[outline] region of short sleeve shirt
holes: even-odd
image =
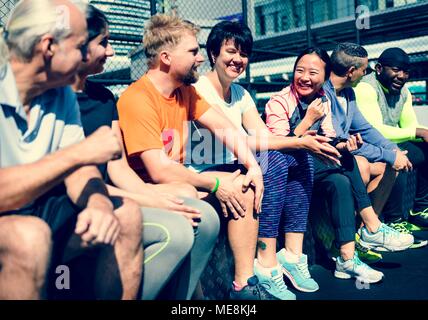
[[[251,96],[248,91],[238,84],[232,83],[230,88],[231,92],[230,102],[224,101],[218,94],[211,82],[206,76],[202,76],[194,86],[201,95],[209,102],[212,107],[217,109],[225,114],[226,116],[235,126],[239,130],[245,135],[247,134],[242,125],[242,115],[251,109],[257,110],[256,106]],[[235,156],[231,151],[224,147],[222,142],[213,137],[212,133],[193,121],[191,129],[191,137],[192,146],[191,150],[193,151],[201,140],[206,143],[205,139],[210,139],[210,144],[212,148],[211,152],[201,154],[198,152],[192,152],[192,157],[186,157],[186,164],[191,168],[198,172],[204,171],[213,166],[220,164],[230,163],[236,160]]]
[[[87,81],[83,92],[77,93],[77,97],[81,114],[81,119],[85,135],[88,136],[95,132],[99,127],[104,126],[112,127],[112,121],[117,121],[118,117],[115,97],[109,90],[100,84],[89,81]],[[97,167],[105,179],[107,176],[107,164],[102,164]]]
[[[70,87],[51,89],[36,97],[31,102],[29,119],[27,123],[27,115],[21,102],[13,73],[9,64],[0,67],[0,167],[5,167],[35,162],[48,154],[81,141],[84,137],[76,96]]]
[[[181,86],[174,91],[171,97],[165,98],[155,87],[146,74],[139,80],[134,83],[123,93],[118,102],[119,123],[122,131],[127,154],[130,166],[141,176],[146,177],[144,166],[140,158],[140,154],[145,151],[152,149],[163,149],[170,159],[182,163],[185,157],[185,146],[187,141],[189,122],[200,118],[210,107],[208,103],[198,94],[193,86]]]

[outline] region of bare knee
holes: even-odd
[[[370,164],[370,171],[371,175],[378,176],[384,176],[386,172],[387,168],[387,165],[384,163],[379,162],[375,162]],[[392,169],[392,167],[388,166],[388,167]],[[389,172],[389,169],[388,170]]]
[[[24,262],[29,265],[34,265],[34,262],[39,262],[46,263],[49,258],[51,250],[51,232],[49,227],[45,222],[38,218],[34,217],[11,216],[2,218],[0,228],[1,229],[7,230],[7,239],[3,239],[2,245],[7,247],[5,251],[16,257],[22,262]]]
[[[246,204],[251,204],[251,206],[254,202],[254,196],[255,196],[254,192],[252,188],[248,188],[245,192],[242,190],[243,183],[245,179],[245,175],[241,175],[234,181],[234,185],[236,189],[241,195]]]
[[[371,178],[370,171],[370,164],[366,158],[362,157],[356,157],[361,177],[365,185],[367,185],[370,181],[370,176]]]
[[[142,227],[143,221],[142,212],[140,207],[135,201],[125,198],[124,197],[122,206],[115,210],[116,217],[118,218],[120,225],[120,235],[123,236],[130,237],[137,240],[137,241],[141,241],[142,235]]]

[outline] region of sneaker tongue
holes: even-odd
[[[278,275],[278,270],[275,269],[271,271],[271,275],[274,277]]]
[[[299,263],[307,263],[307,255],[303,254],[300,256]]]

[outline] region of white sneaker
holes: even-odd
[[[382,223],[377,232],[375,233],[371,233],[364,227],[361,228],[361,232],[360,243],[363,247],[377,251],[400,251],[408,249],[414,242],[414,238],[412,234],[401,233],[383,223]]]
[[[357,254],[355,252],[353,259],[345,261],[339,256],[336,261],[336,269],[334,275],[336,278],[345,279],[355,278],[363,283],[375,283],[381,281],[384,276],[385,275],[381,272],[373,269],[359,259]]]

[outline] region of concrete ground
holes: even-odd
[[[353,280],[344,280],[335,278],[333,274],[334,270],[334,263],[328,264],[323,266],[319,265],[315,265],[311,267],[311,272],[312,276],[319,284],[320,290],[314,293],[303,293],[293,290],[296,294],[298,300],[428,300],[428,246],[417,249],[409,249],[403,252],[389,253],[382,253],[384,259],[370,266],[386,274],[382,282],[376,284],[366,285]],[[428,239],[428,231],[421,231],[414,233],[422,238]],[[287,286],[291,288],[291,284],[287,282]]]

